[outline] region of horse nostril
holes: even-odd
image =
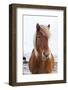
[[[48,57],[49,54],[46,54],[45,52],[43,53],[45,57]]]
[[[44,55],[47,57],[48,57],[48,54]]]

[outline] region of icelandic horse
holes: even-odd
[[[39,25],[37,22],[36,27],[36,31],[35,44],[34,42],[35,45],[33,50],[32,51],[31,56],[29,60],[29,69],[32,74],[37,74],[48,73],[52,73],[52,72],[54,69],[54,64],[55,62],[54,57],[50,50],[48,44],[48,40],[50,35],[49,31],[50,32],[49,28],[50,30],[50,24],[46,26],[42,25]]]

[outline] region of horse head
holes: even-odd
[[[48,58],[49,54],[49,50],[48,41],[50,35],[50,31],[49,28],[50,30],[50,25],[48,25],[46,26],[37,24],[36,27],[36,44],[35,42],[36,46],[35,44],[36,48],[36,49],[39,55],[43,58]]]

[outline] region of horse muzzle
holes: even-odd
[[[49,55],[49,53],[47,53],[43,52],[42,55],[43,60],[44,59],[48,59]]]

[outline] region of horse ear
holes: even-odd
[[[50,24],[48,24],[48,28],[50,28]]]
[[[37,22],[36,27],[37,31],[39,31],[40,27],[40,26]]]

